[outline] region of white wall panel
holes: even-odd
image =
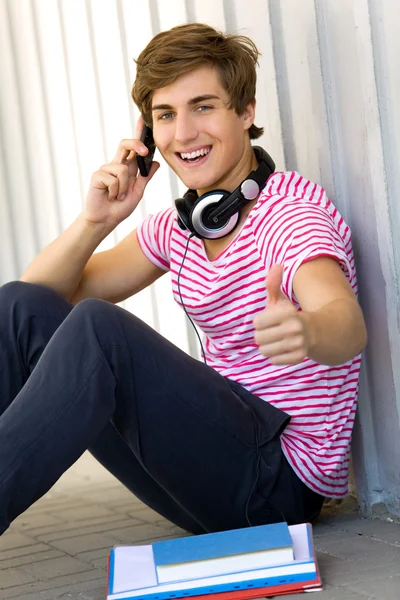
[[[285,170],[285,164],[282,133],[282,121],[279,106],[277,81],[278,77],[275,67],[273,36],[271,24],[270,4],[264,0],[252,0],[250,11],[248,3],[241,0],[235,0],[230,10],[235,13],[236,31],[242,35],[251,36],[260,52],[257,84],[256,125],[264,127],[264,135],[255,142],[265,147],[274,159],[278,170]]]
[[[395,0],[133,0],[0,0],[0,224],[0,282],[17,278],[41,248],[68,226],[81,210],[92,172],[112,157],[119,140],[133,135],[138,114],[129,95],[135,72],[134,59],[156,32],[196,19],[253,38],[261,52],[257,91],[257,124],[266,128],[260,142],[273,156],[279,169],[295,169],[323,184],[352,228],[360,285],[360,299],[368,322],[369,342],[364,359],[353,455],[360,501],[366,511],[381,501],[394,513],[400,514],[400,224],[400,68],[400,11]],[[197,343],[186,319],[171,298],[169,275],[123,304],[185,350],[197,354]],[[164,164],[151,182],[137,211],[103,242],[99,250],[110,247],[134,228],[144,216],[169,206],[184,187]]]
[[[190,15],[190,21],[205,22],[216,28],[223,30],[226,28],[226,23],[224,7],[227,3],[222,0],[204,0],[200,1],[196,0],[187,3],[191,6]]]

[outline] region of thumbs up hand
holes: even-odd
[[[282,265],[273,265],[270,270],[266,279],[267,299],[266,308],[254,318],[255,336],[255,341],[259,348],[260,353],[269,358],[271,363],[275,365],[299,364],[308,354],[308,341],[306,321],[302,319],[302,315],[281,291],[283,269]]]

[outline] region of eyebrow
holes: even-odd
[[[203,94],[205,95],[200,95],[193,98],[188,101],[189,106],[190,105],[194,105],[204,101],[215,99],[220,99],[219,96],[211,94]],[[159,110],[169,110],[173,108],[171,105],[165,104],[158,104],[152,106],[152,111]]]

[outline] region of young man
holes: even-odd
[[[248,38],[221,34],[206,25],[190,24],[157,35],[139,57],[133,95],[146,123],[152,127],[156,144],[165,161],[191,191],[175,206],[148,218],[112,250],[93,254],[100,242],[135,209],[158,166],[155,162],[147,178],[138,175],[136,156],[148,154],[139,139],[122,140],[113,161],[93,175],[84,210],[73,224],[35,259],[20,281],[8,284],[0,290],[0,369],[2,376],[0,431],[0,531],[48,490],[62,474],[87,448],[141,500],[181,527],[195,533],[222,530],[284,520],[293,523],[314,519],[320,512],[324,496],[340,497],[346,494],[350,439],[356,408],[359,355],[366,342],[365,324],[355,296],[356,283],[349,229],[321,187],[292,172],[275,174],[268,156],[261,150],[253,151],[250,141],[263,133],[254,125],[257,49]],[[187,356],[131,314],[113,305],[154,282],[170,270],[173,295],[204,332],[204,363]],[[237,212],[216,222],[214,212],[226,199],[229,210],[236,201]],[[263,172],[262,185],[253,187]]]

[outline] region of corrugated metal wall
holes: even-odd
[[[91,173],[111,158],[121,137],[131,137],[137,115],[129,94],[134,74],[133,59],[156,32],[187,21],[204,21],[223,29],[252,36],[262,53],[258,87],[257,123],[266,127],[262,143],[274,157],[279,168],[295,169],[324,185],[352,227],[359,274],[361,301],[368,321],[369,345],[365,355],[360,397],[359,417],[354,438],[354,460],[359,497],[366,510],[380,501],[400,515],[400,198],[400,111],[400,10],[397,0],[127,0],[0,0],[0,70],[2,77],[0,96],[0,186],[0,265],[2,282],[17,278],[39,250],[62,231],[81,211]],[[124,304],[188,352],[197,352],[193,334],[170,298],[168,277]],[[102,244],[101,249],[109,247],[131,230],[142,216],[169,205],[183,188],[164,166],[150,184],[139,210]]]

